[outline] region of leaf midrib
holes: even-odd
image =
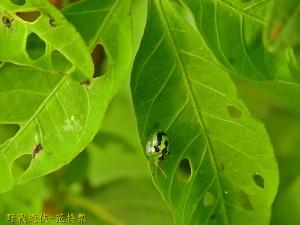
[[[57,90],[61,87],[69,76],[70,75],[64,75],[62,78],[54,88],[45,99],[42,104],[41,104],[37,110],[29,120],[25,123],[24,124],[18,132],[12,139],[12,140],[0,153],[0,154],[4,154],[10,147],[14,142],[14,140],[18,138],[23,132],[31,123],[37,116],[47,104],[50,100],[55,94]],[[117,0],[113,6],[103,22],[100,27],[97,31],[97,35],[95,35],[95,37],[93,41],[90,45],[89,47],[91,48],[97,41],[99,37],[101,32],[105,26],[107,22],[112,15],[115,10],[120,2],[120,0]],[[72,73],[71,71],[70,74]]]
[[[190,96],[191,102],[198,120],[200,127],[200,132],[203,132],[205,139],[206,140],[212,164],[213,164],[213,168],[215,169],[216,178],[220,192],[222,202],[221,206],[222,205],[225,215],[224,214],[225,223],[229,225],[228,216],[227,210],[225,206],[223,191],[219,175],[217,170],[216,161],[212,148],[212,144],[208,134],[207,135],[207,130],[204,124],[204,120],[202,115],[200,111],[197,109],[200,108],[197,103],[196,98],[192,90],[190,82],[189,82],[187,73],[185,68],[183,64],[175,41],[170,28],[166,17],[165,16],[161,0],[155,0],[157,4],[159,12],[160,12],[163,23],[166,28],[166,32],[169,37],[169,40],[171,45],[173,49],[174,55],[175,57],[182,74]]]
[[[10,147],[14,142],[23,132],[33,121],[43,109],[54,95],[55,95],[56,91],[62,86],[68,77],[69,76],[63,76],[62,78],[57,84],[54,88],[45,99],[43,102],[32,116],[20,129],[17,133],[12,139],[12,140],[3,150],[0,154],[5,154],[5,153]]]

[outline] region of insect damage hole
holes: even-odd
[[[32,23],[36,21],[41,15],[41,12],[39,11],[31,11],[29,12],[17,12],[16,15],[24,21]]]
[[[260,175],[256,173],[256,174],[253,175],[253,179],[257,186],[261,188],[264,188],[265,184],[264,183],[264,178]]]
[[[238,119],[241,117],[242,113],[238,108],[232,105],[231,105],[227,106],[227,107],[229,115],[233,118]]]
[[[94,76],[92,77],[99,77],[103,75],[107,72],[108,66],[108,60],[106,52],[104,48],[101,44],[97,44],[94,49],[91,55],[93,60],[94,66]]]
[[[26,171],[30,166],[32,159],[32,155],[28,154],[25,154],[21,156],[14,161],[12,167],[12,174],[14,177],[18,177]]]
[[[34,33],[30,33],[27,38],[26,47],[26,51],[31,60],[35,60],[41,57],[45,54],[46,46],[45,42],[41,39]]]
[[[21,5],[19,6],[25,5],[26,1],[24,0],[10,0],[10,2],[14,3],[12,4]]]
[[[7,140],[11,138],[19,131],[20,127],[19,125],[11,124],[0,124],[0,145],[7,141]]]
[[[243,191],[239,191],[237,194],[237,198],[240,204],[245,210],[250,211],[254,210],[254,208],[250,201],[249,196]]]
[[[186,182],[188,182],[190,180],[192,173],[191,164],[189,159],[186,158],[182,160],[181,161],[178,167],[177,172],[178,175],[180,179]]]

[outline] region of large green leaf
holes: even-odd
[[[223,224],[227,225],[246,224],[266,225],[269,221],[271,205],[277,190],[278,180],[277,168],[269,138],[262,124],[252,118],[247,109],[237,96],[235,88],[229,77],[220,67],[198,34],[190,26],[185,23],[171,5],[170,1],[154,0],[149,2],[148,20],[141,46],[135,60],[133,71],[132,90],[140,135],[144,148],[148,138],[154,130],[163,130],[169,137],[169,144],[170,154],[156,165],[152,161],[153,177],[155,183],[173,211],[178,225]]]
[[[67,17],[76,27],[80,32],[84,32],[88,47],[91,51],[99,42],[104,46],[109,62],[109,67],[107,73],[100,77],[92,79],[90,84],[81,84],[65,76],[42,71],[29,66],[18,66],[6,63],[1,67],[0,74],[0,118],[1,124],[19,124],[20,128],[16,135],[0,146],[0,192],[8,190],[15,184],[38,177],[56,170],[74,158],[92,139],[99,127],[108,104],[115,93],[125,80],[131,66],[132,54],[131,21],[129,14],[130,6],[130,1],[106,1],[88,0],[66,9],[65,13]],[[15,160],[27,154],[33,155],[30,166],[21,176],[14,176],[11,171],[12,166]],[[85,32],[86,23],[93,24],[89,32]],[[98,13],[108,12],[100,19]],[[121,22],[116,18],[124,18]]]
[[[62,14],[46,1],[27,0],[25,4],[21,6],[13,3],[9,0],[3,0],[0,4],[0,10],[2,22],[0,29],[0,42],[2,43],[0,49],[0,60],[20,65],[24,65],[31,66],[48,71],[67,73],[72,67],[61,69],[57,68],[57,62],[53,59],[62,54],[79,72],[78,78],[82,81],[92,77],[93,73],[93,64],[88,50],[84,42],[79,34],[65,18]],[[35,51],[31,57],[30,52]]]
[[[300,4],[299,0],[289,0],[285,1],[281,0],[275,0],[273,6],[268,23],[268,25],[265,31],[265,39],[267,47],[272,51],[280,49],[284,49],[293,46],[300,45],[300,29],[299,25],[300,19]]]
[[[263,43],[262,36],[266,15],[268,11],[270,0],[262,1],[263,0],[242,1],[220,0],[182,0],[190,9],[194,15],[197,27],[204,38],[206,43],[221,63],[230,71],[234,72],[235,74],[245,76],[252,79],[261,80],[278,79],[293,82],[300,82],[299,79],[300,70],[297,66],[294,57],[293,52],[289,49],[277,55],[274,55],[266,50]]]

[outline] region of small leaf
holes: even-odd
[[[214,58],[202,39],[194,29],[184,22],[170,2],[162,0],[151,0],[148,7],[148,21],[142,42],[133,67],[132,91],[142,145],[146,148],[147,139],[156,130],[160,130],[167,134],[169,139],[169,155],[150,163],[153,175],[153,180],[173,211],[177,225],[225,224],[229,225],[246,224],[268,225],[270,217],[271,205],[276,194],[278,183],[278,173],[272,147],[265,129],[261,123],[254,119],[238,97],[233,83]],[[254,174],[258,174],[264,179],[264,188],[260,187],[253,179]],[[182,179],[182,175],[178,171],[184,172],[188,179]],[[227,110],[229,106],[234,108],[234,114]]]

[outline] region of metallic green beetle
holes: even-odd
[[[165,176],[165,174],[159,166],[159,162],[162,160],[164,160],[167,155],[170,154],[169,149],[169,141],[168,137],[165,132],[161,131],[157,131],[153,133],[148,140],[146,147],[146,154],[149,158],[152,163],[154,163],[154,165],[160,169],[164,176]]]

